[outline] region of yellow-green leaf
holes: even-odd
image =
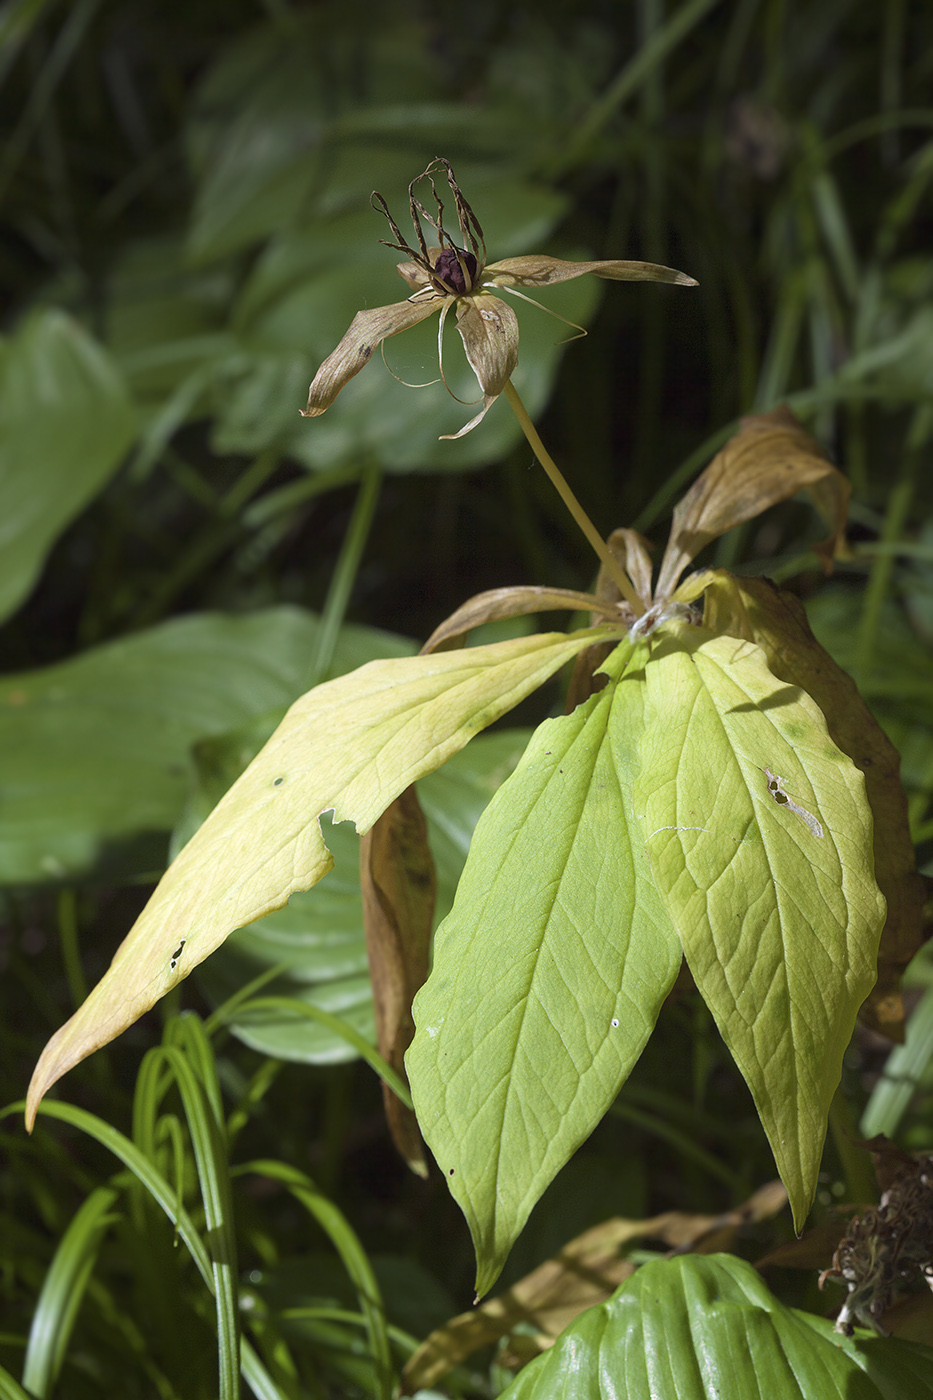
[[[921,944],[924,885],[916,870],[915,854],[909,826],[907,800],[899,775],[900,756],[866,704],[851,677],[841,669],[814,637],[799,599],[766,579],[737,578],[723,570],[710,570],[699,576],[705,582],[703,622],[710,630],[753,641],[763,649],[770,669],[781,682],[802,687],[818,704],[826,718],[830,737],[853,761],[865,777],[867,797],[873,813],[874,875],[887,903],[887,916],[879,950],[878,980],[861,1011],[860,1020],[892,1038],[903,1038],[903,1008],[899,977]]]
[[[292,706],[279,728],[172,863],[140,917],[119,948],[108,971],[73,1017],[50,1039],[35,1070],[28,1097],[27,1121],[31,1124],[42,1095],[68,1069],[127,1028],[237,929],[284,905],[291,893],[312,887],[332,866],[317,817],[332,809],[336,821],[353,820],[361,833],[369,829],[385,808],[409,784],[440,766],[480,731],[509,710],[600,634],[588,629],[571,634],[546,634],[437,655],[376,661],[309,692]]]
[[[659,636],[645,669],[649,713],[634,796],[659,893],[680,936],[691,972],[751,1090],[800,1228],[814,1196],[830,1103],[859,1007],[874,983],[877,948],[886,907],[872,875],[872,820],[862,774],[831,740],[822,711],[804,691],[774,678],[758,646],[684,625]]]

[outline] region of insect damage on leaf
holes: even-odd
[[[796,815],[804,822],[815,837],[822,838],[824,833],[821,823],[810,813],[790,798],[783,787],[784,779],[772,773],[769,767],[764,767],[764,772],[768,781],[768,790],[777,805],[784,806]]]

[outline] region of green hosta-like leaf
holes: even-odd
[[[688,626],[657,641],[645,670],[647,689],[646,729],[634,794],[657,887],[678,932],[693,976],[751,1090],[800,1228],[812,1202],[829,1109],[859,1006],[871,989],[885,904],[872,876],[872,822],[862,775],[829,738],[823,713],[803,690],[777,681],[755,645]]]
[[[0,344],[0,621],[10,615],[28,595],[56,538],[116,470],[134,434],[134,419],[123,382],[111,358],[74,322],[60,311],[45,310],[31,315],[12,338]]]
[[[580,1315],[549,1350],[526,1367],[502,1395],[503,1400],[658,1400],[744,1400],[763,1396],[776,1400],[933,1400],[933,1350],[919,1345],[887,1339],[839,1336],[829,1321],[781,1305],[749,1263],[723,1254],[658,1260],[646,1264],[605,1303]]]
[[[0,749],[3,753],[0,811],[0,884],[18,884],[83,876],[104,857],[119,859],[121,872],[139,873],[164,865],[165,834],[178,820],[195,774],[190,751],[194,745],[288,706],[300,695],[321,624],[312,614],[283,605],[238,617],[206,613],[177,619],[90,650],[57,665],[4,677],[0,685]],[[333,661],[334,672],[346,671],[375,656],[399,656],[412,649],[408,640],[374,629],[342,628]],[[147,834],[159,837],[151,850]]]
[[[437,933],[433,973],[415,1001],[416,1036],[406,1060],[420,1127],[469,1223],[478,1259],[477,1292],[490,1288],[529,1213],[552,1178],[598,1123],[640,1054],[680,963],[680,945],[653,886],[640,832],[631,820],[638,742],[643,727],[644,672],[633,668],[571,714],[541,725],[513,776],[501,787],[478,824],[452,912]],[[624,669],[632,648],[623,644],[606,665],[615,681]]]
[[[547,634],[449,653],[372,662],[353,673],[316,688],[293,705],[276,732],[170,866],[146,908],[118,950],[107,973],[78,1011],[46,1046],[30,1085],[28,1121],[45,1092],[66,1070],[123,1031],[225,940],[231,931],[283,906],[292,892],[310,888],[331,869],[332,860],[322,838],[318,816],[332,809],[335,821],[352,820],[365,832],[405,786],[435,769],[592,642],[612,634],[612,629],[585,630],[571,634]]]

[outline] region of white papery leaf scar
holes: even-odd
[[[768,791],[777,804],[786,808],[800,818],[806,825],[815,837],[822,838],[824,834],[822,825],[812,814],[793,800],[786,792],[783,785],[785,780],[775,774],[766,766],[764,772],[768,781]]]

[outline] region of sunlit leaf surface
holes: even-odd
[[[169,867],[148,905],[118,950],[108,972],[68,1023],[48,1042],[34,1074],[30,1092],[30,1119],[45,1090],[71,1066],[119,1034],[222,943],[233,930],[283,906],[293,892],[311,888],[334,864],[323,840],[318,817],[331,809],[336,821],[353,820],[360,832],[367,830],[395,796],[413,781],[437,768],[479,732],[509,710],[600,634],[588,630],[571,634],[546,634],[446,654],[372,662],[352,674],[313,689],[292,707],[273,736]]]
[[[749,1264],[728,1254],[693,1256],[648,1262],[605,1303],[582,1314],[549,1351],[526,1367],[503,1395],[503,1400],[645,1400],[723,1400],[727,1397],[766,1397],[771,1400],[902,1400],[929,1400],[933,1395],[933,1355],[928,1347],[873,1337],[841,1337],[829,1321],[781,1305]]]
[[[633,793],[658,891],[680,936],[692,974],[752,1091],[800,1229],[813,1198],[829,1108],[858,1009],[875,980],[875,962],[886,906],[872,876],[872,822],[863,775],[830,739],[823,714],[804,691],[774,678],[759,647],[688,626],[675,637],[658,638],[646,669],[647,689],[645,737]]]
[[[433,972],[415,1002],[416,1036],[406,1060],[421,1129],[470,1225],[478,1260],[477,1291],[484,1294],[495,1280],[529,1213],[551,1179],[601,1119],[645,1044],[680,962],[680,945],[654,889],[641,834],[632,821],[631,785],[637,774],[637,746],[643,723],[644,677],[637,669],[567,716],[541,725],[513,776],[503,785],[479,822],[452,912],[437,934]],[[617,680],[632,650],[625,643],[609,663]]]

